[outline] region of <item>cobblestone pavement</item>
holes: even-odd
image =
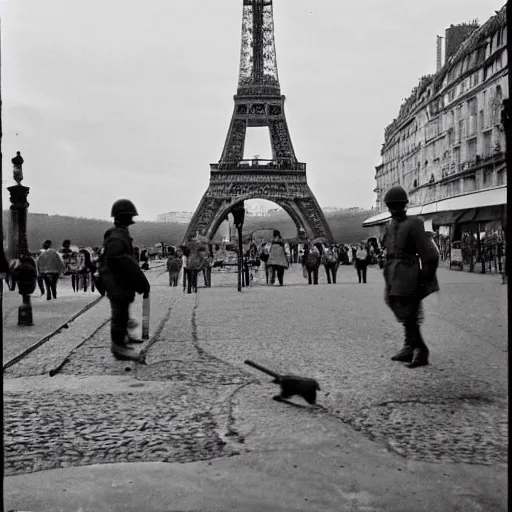
[[[322,388],[319,400],[328,413],[406,457],[431,462],[465,462],[475,464],[506,463],[508,427],[506,286],[502,286],[499,276],[483,276],[440,269],[441,293],[426,300],[425,338],[431,349],[431,366],[410,370],[388,358],[401,346],[402,333],[392,314],[384,304],[382,277],[378,269],[370,269],[368,285],[358,284],[353,267],[340,267],[337,285],[295,286],[304,281],[297,267],[285,275],[285,287],[253,288],[244,297],[243,305],[234,311],[232,294],[228,290],[200,293],[197,311],[198,343],[214,355],[237,366],[247,358],[284,373],[291,373],[318,378]],[[274,390],[267,386],[269,399]],[[254,390],[247,388],[243,393],[250,394]],[[321,284],[326,282],[321,270]],[[232,321],[235,317],[244,319],[238,322]]]
[[[401,331],[382,301],[382,277],[377,269],[369,269],[369,284],[359,285],[352,267],[340,267],[338,284],[327,286],[322,269],[320,286],[305,286],[299,266],[285,273],[285,287],[262,286],[260,279],[240,294],[236,290],[236,274],[213,274],[213,288],[200,288],[198,294],[183,295],[181,289],[169,288],[166,274],[156,278],[152,286],[151,340],[143,345],[147,365],[117,361],[110,355],[108,320],[108,303],[103,301],[53,343],[4,374],[5,474],[10,475],[50,468],[125,461],[192,461],[270,448],[274,440],[264,435],[263,417],[279,418],[285,430],[293,430],[299,411],[311,430],[324,416],[344,423],[385,447],[408,458],[431,462],[467,462],[473,464],[493,464],[506,462],[507,442],[506,291],[499,278],[440,270],[441,295],[427,299],[424,335],[431,348],[431,366],[410,371],[388,358],[400,346]],[[281,372],[315,377],[320,381],[319,407],[299,409],[269,401],[276,390],[267,377],[242,364],[246,357]],[[139,297],[132,307],[132,315],[140,320],[141,302]],[[39,376],[57,368],[56,377]]]

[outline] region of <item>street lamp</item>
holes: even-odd
[[[235,205],[231,211],[234,219],[234,224],[238,231],[239,250],[238,253],[238,291],[241,292],[242,286],[242,274],[243,254],[242,235],[242,231],[244,222],[245,214],[244,202],[242,201]]]
[[[9,255],[11,261],[10,265],[12,276],[18,287],[18,291],[23,301],[18,310],[18,325],[33,325],[32,307],[30,296],[36,289],[37,273],[35,260],[31,256],[28,250],[27,233],[27,210],[29,205],[27,199],[30,188],[20,184],[23,179],[22,166],[24,162],[19,151],[11,161],[13,165],[13,177],[17,184],[8,188],[11,202],[10,211]]]

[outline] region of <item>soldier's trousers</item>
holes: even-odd
[[[423,310],[421,301],[415,297],[389,296],[386,293],[386,302],[393,312],[398,321],[404,326],[405,332],[405,344],[416,347],[426,346],[420,331],[420,326],[423,320]]]
[[[129,308],[132,301],[131,299],[110,298],[111,310],[111,339],[113,344],[124,346],[126,336],[128,331],[129,315]]]

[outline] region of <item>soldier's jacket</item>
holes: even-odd
[[[133,299],[136,293],[142,293],[149,291],[150,285],[144,273],[140,268],[135,258],[132,244],[132,240],[126,227],[115,227],[108,229],[104,236],[103,252],[100,261],[99,272],[102,284],[106,290],[108,297],[113,298]]]
[[[436,276],[436,272],[439,261],[439,255],[425,232],[422,220],[416,217],[409,217],[405,215],[400,218],[393,218],[387,227],[381,242],[386,253],[383,271],[388,296],[415,296],[421,299],[439,289]]]

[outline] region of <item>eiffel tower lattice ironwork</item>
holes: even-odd
[[[210,164],[210,183],[192,218],[183,242],[198,238],[212,239],[221,223],[226,219],[233,206],[245,200],[258,198],[275,202],[287,212],[296,224],[298,232],[303,231],[309,239],[320,237],[332,240],[332,234],[322,211],[307,183],[306,164],[297,160],[291,140],[284,111],[285,96],[281,94],[277,67],[274,36],[273,0],[243,0],[242,39],[238,89],[234,99],[234,110],[221,158],[217,164]],[[247,127],[265,126],[269,128],[273,160],[243,160]]]

